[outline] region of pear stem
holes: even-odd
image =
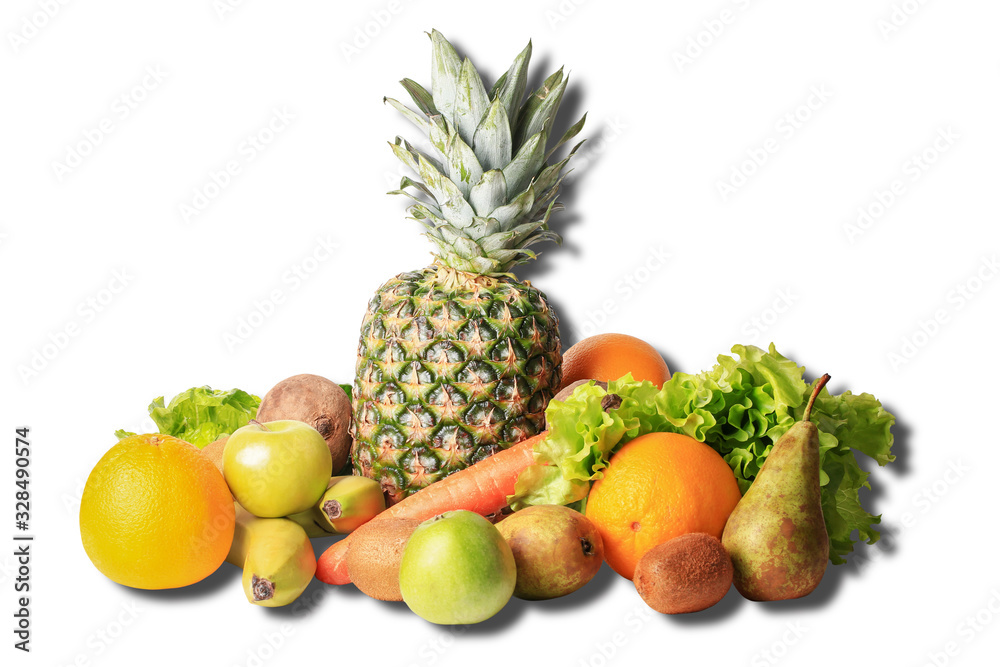
[[[802,417],[802,421],[809,421],[812,408],[815,400],[824,387],[831,378],[830,374],[824,374],[818,381],[818,382],[812,393]]]

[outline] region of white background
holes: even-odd
[[[646,3],[623,1],[478,3],[447,1],[160,3],[6,1],[0,14],[0,144],[3,430],[9,443],[16,425],[33,428],[33,654],[12,650],[13,558],[2,548],[4,656],[40,665],[218,664],[548,665],[673,664],[899,664],[988,665],[1000,648],[1000,574],[996,573],[995,352],[998,296],[997,151],[1000,137],[998,3],[884,0],[808,3],[789,0]],[[874,392],[898,417],[895,463],[876,472],[867,502],[893,536],[830,571],[818,592],[801,601],[766,605],[743,601],[734,591],[710,612],[682,617],[649,616],[631,584],[606,569],[587,588],[563,600],[535,604],[514,600],[494,619],[464,631],[431,626],[399,604],[376,603],[352,589],[313,585],[297,608],[274,611],[247,605],[235,569],[228,566],[199,586],[171,592],[139,592],[112,584],[89,563],[80,543],[76,514],[83,482],[119,427],[142,430],[148,400],[202,384],[262,393],[281,378],[304,371],[350,382],[360,321],[368,298],[385,279],[427,263],[429,247],[390,190],[400,174],[385,141],[413,130],[382,102],[382,95],[406,96],[396,82],[406,75],[429,84],[429,44],[423,30],[441,29],[492,81],[531,37],[546,75],[564,62],[572,72],[568,121],[588,109],[587,143],[563,197],[569,208],[554,224],[567,240],[525,273],[558,307],[567,344],[597,331],[622,331],[654,342],[674,370],[701,371],[735,343],[776,344],[814,376],[829,371],[833,389]],[[4,540],[13,532],[12,456],[2,456]],[[277,111],[294,117],[250,160],[246,141],[267,127]],[[211,188],[212,176],[234,159],[241,170],[224,188]],[[187,220],[181,210],[206,191],[216,196]],[[859,206],[875,214],[857,227]],[[66,171],[72,151],[88,154]],[[740,184],[724,197],[719,183]]]

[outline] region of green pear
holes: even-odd
[[[815,399],[830,377],[824,374],[813,391],[801,421],[796,423],[775,443],[751,486],[729,517],[722,536],[722,543],[733,561],[735,586],[743,596],[751,600],[772,601],[799,598],[813,591],[821,581],[829,559],[829,541],[821,504],[820,479],[819,430],[809,419]]]

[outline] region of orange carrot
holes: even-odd
[[[391,518],[409,518],[425,520],[447,511],[465,509],[486,516],[502,510],[507,504],[507,497],[513,494],[516,481],[520,473],[534,462],[534,445],[546,436],[548,432],[542,432],[424,488],[382,512],[368,523],[372,523]],[[316,576],[325,583],[339,585],[350,583],[346,562],[346,557],[351,535],[328,548],[318,560]]]

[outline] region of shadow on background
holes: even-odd
[[[671,376],[677,372],[686,372],[679,365],[679,363],[675,357],[664,352],[661,348],[655,348],[658,353],[659,353],[666,363]]]
[[[809,594],[798,599],[769,602],[758,602],[754,604],[760,604],[766,613],[779,613],[789,611],[801,611],[821,608],[826,606],[834,597],[842,584],[844,577],[849,575],[849,564],[835,565],[829,565],[818,587]]]
[[[891,405],[883,402],[884,409],[896,417],[896,422],[892,428],[892,433],[894,437],[892,451],[896,458],[890,465],[886,466],[890,471],[900,476],[906,475],[911,472],[911,448],[912,428],[906,421],[900,417],[900,411]]]
[[[518,601],[518,602],[535,606],[541,613],[556,613],[566,610],[588,605],[602,596],[611,588],[619,577],[605,562],[596,575],[582,588],[568,595],[550,600],[538,601]]]
[[[129,591],[146,599],[168,601],[168,602],[194,600],[212,595],[217,591],[228,586],[239,587],[242,576],[241,569],[224,562],[214,573],[201,581],[187,587],[159,590],[149,590],[126,587]]]
[[[733,585],[720,602],[705,610],[698,612],[683,614],[665,615],[670,621],[683,626],[711,625],[730,617],[735,613],[744,602],[743,598]],[[655,612],[650,612],[655,616],[660,616]]]
[[[588,605],[606,593],[618,576],[604,563],[601,568],[591,581],[577,591],[568,595],[550,600],[524,600],[513,597],[501,611],[493,617],[481,623],[468,627],[464,633],[472,636],[494,634],[513,626],[530,607],[542,613],[559,613],[565,610]]]

